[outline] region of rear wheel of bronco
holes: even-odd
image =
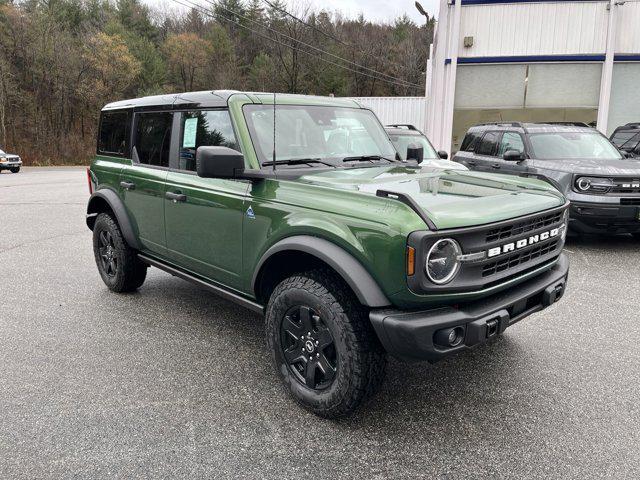
[[[16,168],[12,168],[9,170],[13,173],[18,173],[20,171],[20,167],[14,167]]]
[[[148,267],[138,259],[136,251],[129,247],[124,239],[117,223],[109,214],[102,213],[97,216],[93,231],[93,246],[96,263],[101,277],[110,290],[117,292],[128,292],[136,290],[144,283]]]
[[[351,293],[347,285],[331,272],[316,270],[287,278],[276,287],[269,300],[266,312],[266,331],[267,343],[272,352],[275,367],[286,388],[299,403],[319,415],[330,418],[349,414],[377,391],[383,380],[386,366],[386,355],[369,322],[366,310]]]

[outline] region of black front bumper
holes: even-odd
[[[640,200],[637,205],[629,205],[606,203],[601,203],[571,202],[569,226],[570,230],[580,233],[588,234],[609,233],[613,234],[620,233],[635,233],[640,232]]]
[[[487,341],[491,337],[524,318],[553,304],[561,298],[565,290],[569,267],[569,263],[565,254],[561,254],[557,262],[551,269],[532,279],[488,298],[456,306],[448,306],[423,311],[377,310],[370,311],[370,319],[378,336],[387,352],[401,360],[410,361],[426,361],[434,362]],[[461,326],[464,330],[464,339],[460,345],[453,347],[443,347],[435,344],[434,337],[439,330]]]

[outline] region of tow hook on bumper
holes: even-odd
[[[503,332],[510,326],[532,314],[545,308],[560,300],[565,290],[568,272],[568,261],[565,255],[561,255],[556,265],[548,271],[531,280],[488,298],[456,307],[450,306],[421,311],[375,310],[370,313],[370,318],[381,342],[389,353],[405,361],[414,361],[427,360],[433,363],[450,355],[478,345]]]

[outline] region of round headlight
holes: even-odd
[[[581,177],[577,179],[576,184],[579,190],[582,191],[586,191],[590,189],[591,187],[591,179],[587,177]]]
[[[461,250],[459,245],[454,239],[441,239],[434,244],[430,249],[426,258],[426,272],[430,280],[437,284],[445,284],[452,280],[458,272],[460,265],[458,258],[461,254]]]

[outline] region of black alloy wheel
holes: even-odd
[[[135,290],[143,284],[146,277],[147,267],[138,257],[136,251],[127,244],[115,219],[107,213],[100,213],[96,218],[93,228],[93,247],[95,260],[101,277],[110,290],[117,292],[130,292]]]
[[[338,359],[333,337],[329,329],[324,323],[320,315],[313,309],[307,306],[295,306],[288,310],[282,320],[280,330],[280,341],[284,357],[292,374],[300,383],[308,388],[316,390],[323,390],[329,387],[335,378],[338,366]]]
[[[99,240],[100,244],[99,248],[99,252],[102,268],[105,273],[108,277],[115,277],[117,273],[118,263],[113,237],[110,232],[106,230],[102,230],[99,234]]]

